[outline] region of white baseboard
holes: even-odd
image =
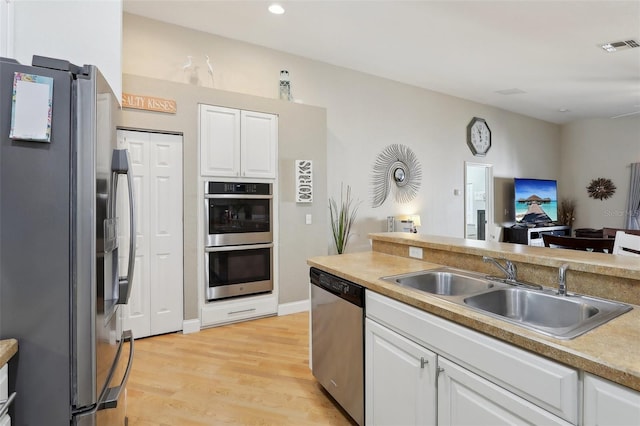
[[[281,304],[278,307],[278,316],[287,315],[301,312],[305,312],[310,310],[310,300],[305,300]]]
[[[200,320],[198,319],[193,319],[189,320],[183,320],[183,331],[182,329],[183,334],[187,334],[199,332],[200,330]]]

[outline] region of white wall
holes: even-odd
[[[273,50],[131,15],[125,13],[123,31],[123,72],[160,79],[188,83],[259,96],[274,98],[278,96],[279,71],[289,69],[293,96],[297,101],[325,107],[327,111],[327,175],[329,196],[339,197],[341,182],[351,185],[353,194],[362,201],[354,236],[347,251],[370,249],[367,234],[386,230],[384,218],[390,214],[421,213],[422,227],[419,232],[464,237],[464,196],[454,196],[454,189],[464,190],[464,160],[494,164],[494,176],[509,178],[516,176],[556,179],[559,170],[560,138],[559,126],[476,103]],[[415,152],[422,165],[423,179],[418,197],[411,204],[399,205],[388,199],[382,207],[370,208],[370,183],[372,166],[378,153],[386,146],[393,143],[405,144]],[[466,125],[475,116],[485,118],[492,130],[493,146],[486,157],[480,159],[472,156],[466,144]],[[213,83],[207,72],[204,55],[210,56],[214,71]],[[193,55],[194,69],[182,71],[188,55]],[[496,218],[499,223],[505,219],[503,209],[496,209],[501,215]]]
[[[5,57],[13,57],[13,25],[14,21],[13,14],[13,3],[5,0],[6,1],[0,1],[0,56]]]
[[[33,55],[45,56],[67,60],[77,65],[94,64],[98,66],[120,102],[122,89],[122,57],[121,53],[122,41],[122,0],[13,0],[14,11],[13,34],[13,57],[23,64],[31,65]]]
[[[576,221],[573,228],[597,228],[608,227],[621,228],[625,227],[625,216],[628,211],[627,201],[630,182],[630,163],[640,162],[640,114],[617,119],[597,119],[578,121],[563,126],[561,154],[562,162],[561,180],[559,182],[559,198],[572,198],[576,200]],[[617,188],[615,194],[610,198],[602,201],[588,197],[586,188],[592,180],[599,177],[611,179]]]

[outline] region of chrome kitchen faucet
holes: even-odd
[[[505,264],[504,268],[496,259],[487,256],[483,256],[483,262],[489,262],[493,264],[501,270],[505,275],[506,280],[511,281],[517,281],[517,269],[516,265],[509,260],[502,258],[500,259],[505,260]]]
[[[503,266],[495,259],[491,257],[487,256],[483,256],[483,262],[489,262],[493,264],[497,267],[505,274],[505,278],[494,277],[492,276],[485,277],[490,280],[499,281],[508,284],[516,286],[522,286],[535,289],[542,290],[543,288],[541,285],[537,284],[520,281],[518,281],[517,276],[517,268],[515,264],[509,260],[502,258],[499,259],[505,260],[505,266]]]
[[[565,263],[566,264],[562,264],[559,268],[558,279],[558,295],[565,296],[566,296],[567,291],[566,280],[566,272],[568,268],[569,270],[569,265]]]

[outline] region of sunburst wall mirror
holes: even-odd
[[[400,203],[405,203],[410,201],[416,196],[420,186],[421,180],[421,166],[415,154],[407,145],[393,144],[386,147],[377,157],[373,166],[372,187],[372,205],[374,208],[382,205],[393,190],[396,201]]]
[[[587,191],[589,196],[595,199],[603,200],[609,198],[615,193],[616,187],[610,179],[606,178],[597,178],[593,179],[587,187]]]

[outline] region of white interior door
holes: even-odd
[[[134,179],[135,202],[137,211],[136,260],[134,282],[129,303],[123,309],[123,329],[131,329],[135,338],[181,330],[183,317],[183,237],[182,182],[182,136],[121,130],[118,133],[118,144],[129,149]],[[120,224],[120,248],[128,247],[129,230],[128,225]],[[118,201],[119,218],[127,211],[127,201],[123,195]],[[124,260],[128,254],[125,250],[121,250]]]
[[[499,240],[499,235],[496,237],[496,228],[494,223],[493,200],[493,166],[489,164],[484,164],[465,162],[465,224],[464,231],[467,239]],[[478,210],[485,210],[485,218],[484,223],[478,223]],[[479,227],[483,228],[484,232],[480,236]]]

